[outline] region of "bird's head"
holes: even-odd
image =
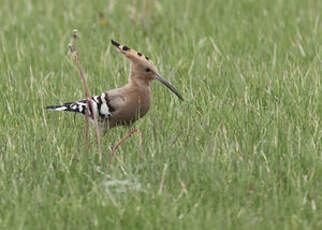
[[[112,43],[119,51],[121,53],[125,56],[130,59],[131,63],[131,72],[130,76],[135,80],[139,80],[148,84],[153,80],[157,80],[164,84],[167,87],[175,94],[177,95],[180,100],[183,100],[183,98],[180,94],[167,80],[160,76],[160,75],[157,70],[157,69],[149,58],[141,53],[134,50],[125,45],[121,45],[117,42],[111,40]]]

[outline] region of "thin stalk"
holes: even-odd
[[[73,30],[73,43],[69,45],[69,47],[74,57],[76,63],[78,67],[80,75],[82,79],[84,86],[86,97],[87,108],[86,111],[85,116],[86,120],[85,137],[86,142],[88,146],[88,151],[89,149],[88,132],[89,124],[88,126],[89,120],[89,113],[88,109],[91,108],[93,118],[96,131],[97,140],[99,155],[99,164],[102,164],[102,154],[100,138],[100,133],[97,119],[95,113],[95,112],[91,98],[86,79],[81,66],[78,53],[76,49],[77,30]]]

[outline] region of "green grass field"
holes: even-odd
[[[65,1],[61,0],[51,1],[32,0],[24,1],[0,0],[0,107],[0,229],[219,229],[322,229],[322,15],[322,0],[269,0],[184,0],[146,1],[145,7],[142,1]],[[135,125],[142,130],[143,144],[139,145],[139,136],[135,135],[122,145],[114,158],[112,168],[108,167],[113,145],[129,131],[125,128],[114,129],[102,138],[104,166],[98,165],[98,151],[94,127],[90,129],[90,153],[86,148],[84,137],[85,119],[81,116],[44,110],[44,106],[84,98],[83,86],[75,63],[68,50],[72,32],[76,28],[79,32],[78,49],[82,65],[88,77],[88,84],[93,95],[126,84],[129,71],[129,62],[111,46],[110,39],[114,39],[149,56],[158,67],[160,73],[180,91],[186,101],[181,102],[163,86],[155,81],[152,86],[154,104],[148,114]]]

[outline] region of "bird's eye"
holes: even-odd
[[[145,68],[146,73],[147,72],[150,72],[152,70],[149,68]]]

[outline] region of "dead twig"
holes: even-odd
[[[73,30],[73,42],[69,44],[69,46],[71,53],[72,53],[76,63],[79,70],[79,72],[83,82],[86,95],[86,99],[87,107],[85,115],[86,120],[85,139],[88,146],[88,151],[89,149],[88,132],[89,124],[88,126],[89,120],[89,107],[92,112],[92,118],[93,118],[96,131],[98,147],[99,155],[99,164],[102,164],[102,154],[100,138],[99,128],[93,105],[85,76],[82,69],[79,58],[78,53],[76,49],[77,31],[78,30]]]

